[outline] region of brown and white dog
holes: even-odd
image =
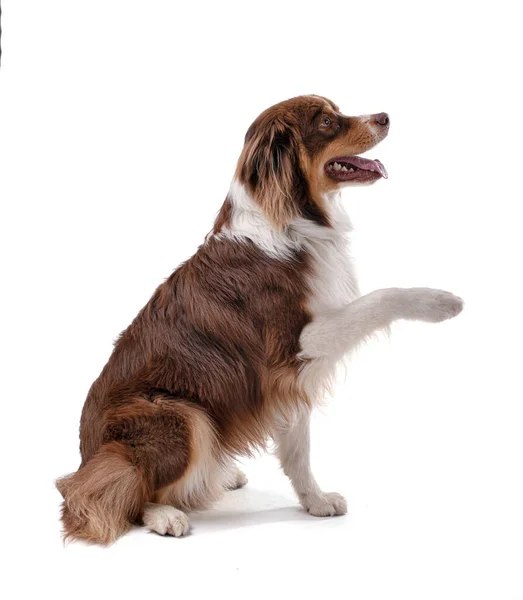
[[[117,342],[108,363],[90,389],[81,418],[80,442],[82,461],[78,471],[56,482],[63,497],[64,536],[110,544],[136,520],[159,534],[184,535],[190,527],[185,512],[208,506],[226,490],[242,486],[247,480],[235,465],[235,459],[265,445],[268,438],[274,439],[279,459],[306,511],[315,516],[331,516],[346,513],[346,502],[340,494],[322,492],[314,478],[309,463],[309,414],[328,387],[338,361],[376,331],[399,319],[437,322],[456,316],[462,309],[462,300],[447,292],[427,288],[381,289],[361,297],[347,249],[350,223],[340,203],[340,189],[349,184],[370,183],[387,176],[382,163],[357,156],[387,137],[390,118],[384,113],[355,117],[344,116],[333,102],[318,96],[302,96],[279,103],[262,113],[249,128],[230,191],[204,244],[162,284]]]

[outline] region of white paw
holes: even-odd
[[[314,516],[322,517],[347,514],[347,503],[344,497],[337,493],[323,493],[319,496],[307,497],[301,502],[308,513]]]
[[[409,291],[407,313],[407,318],[419,319],[424,321],[433,322],[440,322],[457,316],[463,309],[464,304],[462,299],[446,291],[428,288],[411,288]]]
[[[177,537],[185,536],[189,530],[189,521],[185,513],[171,506],[149,503],[145,507],[142,519],[145,526],[150,530],[162,535],[168,534]]]
[[[233,490],[238,489],[244,486],[249,482],[246,476],[237,466],[231,468],[230,474],[227,479],[225,483],[225,488],[228,490]]]

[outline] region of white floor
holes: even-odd
[[[352,500],[348,516],[329,519],[312,518],[300,510],[272,458],[264,458],[254,469],[248,464],[251,481],[247,488],[229,493],[213,511],[192,517],[192,531],[186,539],[162,538],[137,527],[108,550],[75,543],[62,550],[57,539],[47,540],[41,563],[32,563],[38,578],[21,569],[20,585],[29,591],[52,590],[57,598],[138,598],[145,594],[173,596],[182,593],[195,597],[290,597],[313,598],[328,595],[345,598],[410,598],[414,599],[521,598],[521,546],[515,547],[515,534],[521,541],[521,524],[512,523],[501,507],[492,507],[490,514],[451,493],[443,504],[437,496],[431,503],[416,487],[413,474],[412,486],[406,490],[388,489],[381,482],[369,494],[369,502],[359,504]],[[351,496],[361,499],[362,494],[351,494],[351,486],[342,473],[339,485]],[[383,495],[373,495],[378,488]]]

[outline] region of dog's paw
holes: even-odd
[[[238,467],[234,465],[230,470],[227,476],[224,486],[226,490],[235,490],[243,487],[249,482],[246,476]]]
[[[171,535],[177,537],[185,536],[189,530],[189,521],[187,516],[181,511],[171,506],[150,503],[146,505],[142,519],[144,524],[148,529],[161,535]]]
[[[313,516],[324,517],[347,514],[347,503],[344,497],[337,493],[323,493],[317,496],[307,496],[302,503],[307,512]]]
[[[464,303],[462,299],[446,291],[429,288],[411,288],[409,292],[408,305],[406,317],[435,323],[450,319],[458,315],[463,309]]]
[[[248,478],[239,468],[235,468],[230,479],[229,480],[226,485],[226,489],[233,490],[241,488],[245,486],[248,482]]]

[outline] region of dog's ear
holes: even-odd
[[[247,186],[253,197],[273,224],[279,229],[285,227],[298,213],[294,197],[296,176],[299,169],[298,154],[298,146],[293,128],[278,117],[259,119],[253,123],[246,134],[244,148],[239,160],[237,174],[241,182]]]

